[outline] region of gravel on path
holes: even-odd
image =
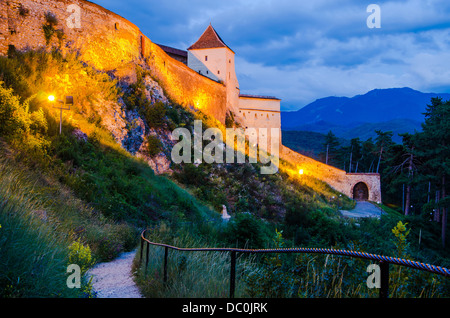
[[[98,264],[88,271],[88,275],[93,277],[92,281],[93,289],[97,294],[97,298],[143,298],[138,288],[134,282],[131,271],[132,264],[136,251],[131,251],[133,252],[124,253],[114,260],[110,262],[102,263]]]
[[[340,211],[343,216],[355,218],[373,217],[380,218],[381,214],[384,213],[383,210],[370,202],[366,201],[357,201],[356,206],[353,210],[349,211],[345,210],[340,210]]]

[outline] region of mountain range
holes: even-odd
[[[397,134],[408,132],[420,131],[424,116],[426,105],[431,103],[431,98],[440,97],[444,100],[450,100],[450,93],[425,93],[409,88],[376,89],[370,91],[365,94],[352,97],[336,97],[332,96],[319,99],[296,111],[281,112],[281,122],[282,130],[309,131],[327,134],[331,130],[337,137],[348,139],[359,137],[362,141],[376,136],[375,130],[390,131],[394,133],[393,140],[401,143],[401,138]]]

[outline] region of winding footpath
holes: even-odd
[[[114,260],[110,262],[102,263],[98,264],[88,271],[88,275],[93,277],[93,289],[97,294],[97,298],[143,298],[138,288],[134,282],[131,270],[136,251],[131,251],[133,252],[124,253]],[[379,218],[383,212],[382,210],[369,202],[357,202],[355,209],[348,211],[342,210],[340,211],[343,216],[354,218],[369,217],[374,217]]]
[[[382,213],[384,213],[382,209],[371,203],[366,201],[357,201],[356,206],[353,210],[349,211],[345,210],[340,210],[341,214],[346,217],[357,218],[362,218],[369,217],[380,218]]]
[[[124,253],[114,260],[110,262],[98,264],[88,271],[88,275],[93,277],[92,281],[93,285],[93,289],[97,294],[97,298],[143,298],[138,288],[134,282],[131,271],[133,261],[136,251],[131,251],[133,252]]]

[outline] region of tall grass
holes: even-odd
[[[168,249],[167,282],[163,282],[164,248],[151,245],[148,250],[145,243],[142,263],[140,260],[140,248],[137,254],[134,265],[136,281],[145,297],[158,298],[224,298],[229,297],[230,287],[230,254],[226,252],[185,252]],[[170,231],[163,224],[162,228],[150,232],[149,241],[160,242],[169,239],[171,245],[179,247],[210,247],[202,240],[193,236],[189,232],[179,233],[176,237],[170,236]],[[245,285],[240,278],[253,270],[254,258],[241,255],[236,259],[236,282],[235,297],[248,297]],[[149,266],[145,269],[145,260],[147,251],[149,255]]]
[[[370,274],[366,270],[373,261],[356,258],[334,255],[308,254],[238,254],[236,276],[236,297],[247,298],[379,298],[379,289],[369,289],[366,282]],[[167,282],[163,283],[164,247],[150,245],[148,251],[145,243],[142,261],[138,252],[133,267],[137,283],[146,297],[175,298],[229,298],[230,278],[230,254],[218,252],[193,252],[168,250]],[[408,298],[415,297],[426,298],[449,297],[449,290],[448,280],[438,275],[399,266],[391,265],[389,288],[390,298]],[[150,241],[181,247],[220,247],[217,242],[205,240],[186,229],[173,230],[162,224],[161,226],[148,231]],[[283,247],[285,242],[278,231],[278,240],[273,247]],[[149,252],[149,266],[145,268],[146,253]],[[227,226],[215,224],[211,226],[219,229]]]
[[[52,227],[42,221],[35,212],[42,210],[43,206],[36,199],[34,186],[20,181],[25,177],[23,173],[15,171],[0,163],[0,254],[0,297],[75,297],[80,296],[79,291],[67,288],[66,283],[67,276],[66,272],[68,259],[67,239],[55,234]]]

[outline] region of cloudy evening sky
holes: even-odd
[[[353,96],[377,88],[408,87],[425,92],[443,93],[450,92],[450,0],[407,0],[403,1],[325,0],[304,1],[294,0],[153,0],[93,0],[93,1],[133,22],[154,42],[185,50],[198,39],[210,22],[224,41],[236,54],[236,71],[242,93],[272,95],[282,99],[281,110],[296,110],[317,99],[329,96]],[[371,13],[366,11],[368,5],[373,3],[381,7],[381,28],[368,28],[366,21]]]

